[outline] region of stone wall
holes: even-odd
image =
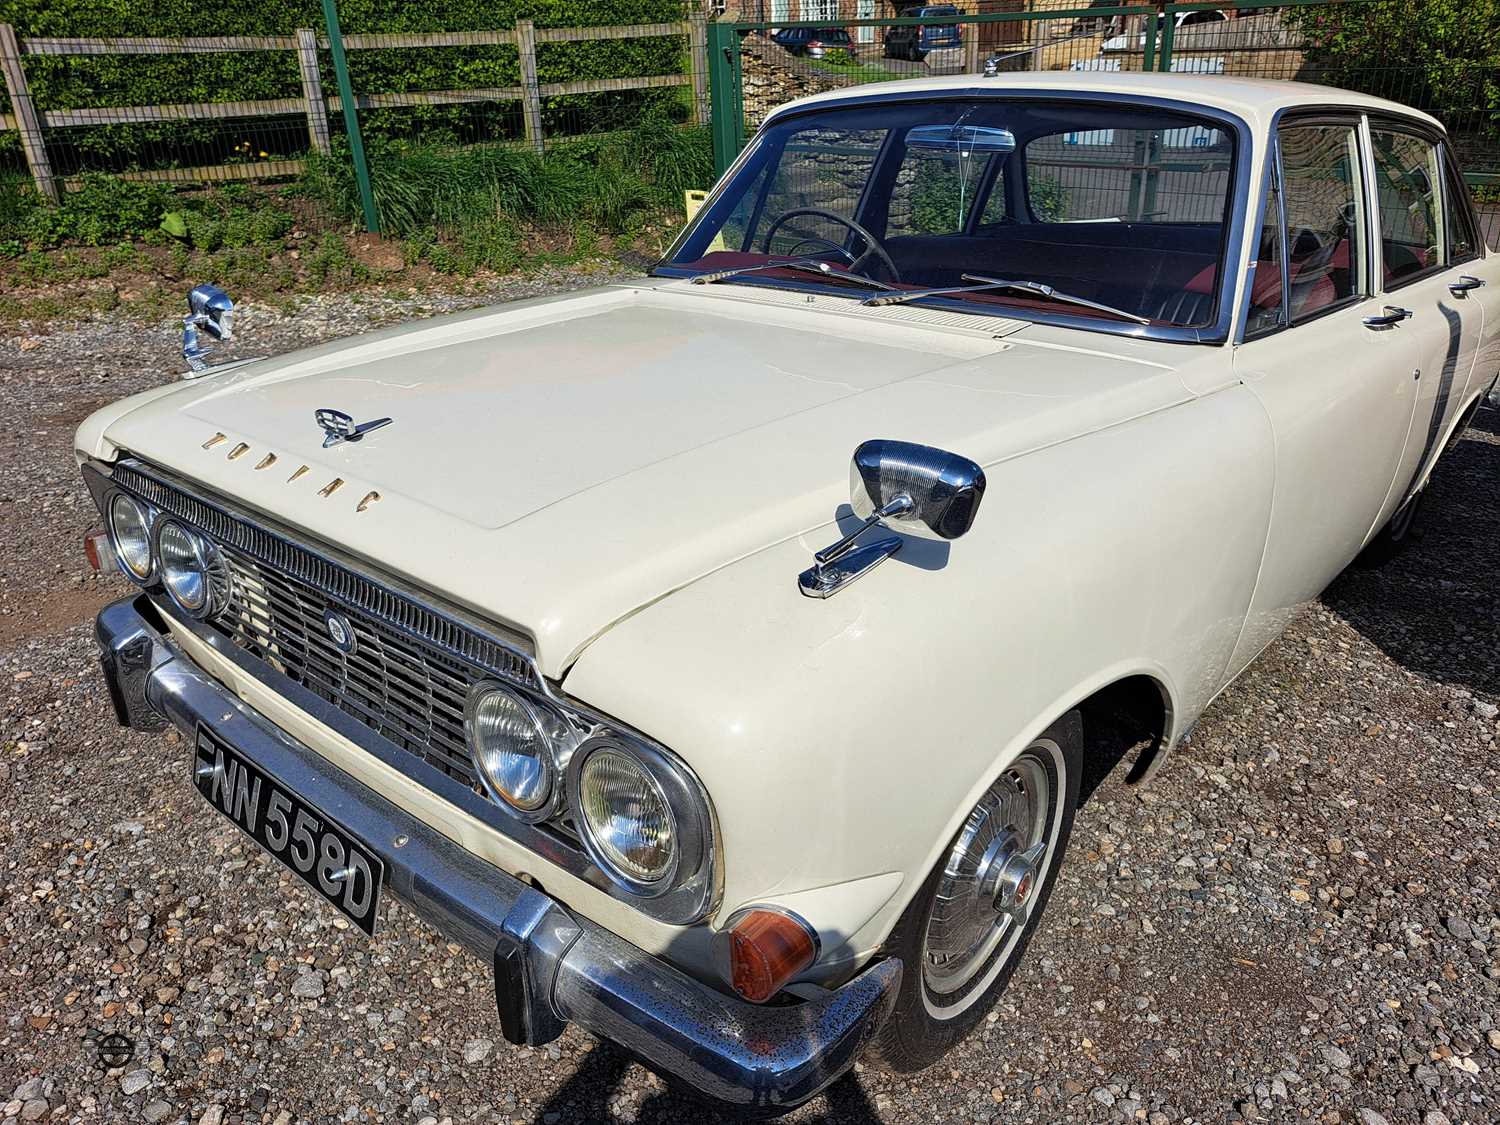
[[[751,34],[743,40],[741,50],[742,67],[741,80],[747,131],[754,131],[769,111],[793,99],[842,87],[849,84],[847,79],[813,70],[804,59],[791,56],[782,48],[759,35]]]

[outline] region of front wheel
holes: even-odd
[[[894,1010],[872,1043],[871,1060],[887,1070],[911,1073],[936,1061],[973,1028],[1004,991],[1041,916],[1068,843],[1077,803],[1082,752],[1081,716],[1073,710],[1036,738],[998,777],[969,812],[946,852],[895,926],[883,953],[901,958],[906,969]]]

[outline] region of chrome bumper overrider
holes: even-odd
[[[902,971],[899,960],[878,961],[840,989],[785,1007],[758,1007],[719,993],[589,921],[576,917],[547,895],[479,859],[379,795],[270,723],[189,660],[172,644],[151,602],[142,596],[113,603],[101,612],[95,625],[111,697],[123,725],[158,730],[169,722],[192,737],[201,723],[285,787],[325,811],[368,844],[386,865],[386,887],[423,919],[494,966],[499,1013],[505,1036],[513,1042],[544,1044],[570,1021],[620,1045],[661,1071],[677,1076],[709,1097],[756,1106],[790,1108],[815,1095],[848,1068],[894,1002]]]

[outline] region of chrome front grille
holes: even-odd
[[[211,622],[211,626],[294,681],[401,747],[471,787],[477,780],[464,737],[464,706],[469,685],[484,677],[484,672],[411,638],[372,617],[351,610],[304,583],[266,567],[233,548],[221,547],[231,573],[230,607]],[[339,612],[351,624],[356,639],[350,654],[335,646],[328,632],[325,613]]]
[[[137,463],[126,462],[113,467],[113,482],[198,529],[219,546],[228,574],[216,577],[228,605],[206,624],[267,665],[400,747],[471,788],[478,781],[464,736],[464,704],[469,687],[481,678],[501,678],[537,690],[544,685],[528,656],[384,582],[380,582],[156,475]],[[349,621],[356,639],[348,653],[333,642],[325,617],[331,610]]]
[[[530,659],[520,651],[520,642],[510,646],[398,590],[389,582],[377,581],[180,488],[144,470],[138,463],[124,462],[112,468],[112,481],[167,512],[178,516],[223,547],[234,548],[273,571],[324,592],[348,608],[357,609],[427,643],[505,678],[541,691],[545,686]]]

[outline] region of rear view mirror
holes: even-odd
[[[918,151],[963,155],[978,153],[1010,153],[1016,149],[1015,136],[1009,130],[995,127],[956,124],[958,125],[922,125],[911,127],[906,136],[906,148]]]
[[[986,486],[985,474],[977,463],[953,453],[920,444],[883,439],[863,442],[856,450],[851,465],[851,507],[862,522],[839,541],[815,553],[813,566],[799,574],[799,590],[808,597],[827,598],[901,549],[903,540],[895,535],[856,545],[862,534],[876,525],[926,538],[955,540],[971,528]]]
[[[895,530],[930,538],[950,540],[964,535],[971,527],[986,485],[984,471],[970,459],[925,445],[883,439],[863,442],[856,450],[851,465],[851,504],[856,515],[866,520],[878,513],[880,520]]]

